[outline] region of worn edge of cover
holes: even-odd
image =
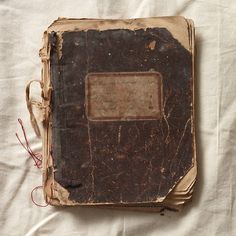
[[[192,20],[179,16],[172,16],[170,17],[164,17],[142,18],[121,20],[111,19],[77,19],[59,18],[52,23],[44,33],[43,38],[43,46],[39,53],[43,64],[41,78],[43,85],[42,98],[42,102],[44,109],[43,134],[43,186],[45,201],[52,205],[64,205],[97,206],[101,207],[108,206],[111,208],[120,208],[135,209],[161,211],[164,208],[180,211],[184,204],[191,199],[194,185],[197,173],[196,148],[195,125],[195,92],[194,83],[195,79],[194,72],[194,61],[195,39],[194,24]],[[155,202],[136,202],[132,204],[120,203],[118,205],[113,203],[82,203],[71,201],[69,198],[69,192],[54,180],[53,158],[50,153],[52,129],[51,128],[51,116],[52,114],[50,109],[52,88],[50,78],[50,45],[48,39],[48,35],[53,31],[57,33],[59,41],[58,48],[59,58],[61,53],[62,41],[62,33],[70,31],[84,31],[92,29],[98,30],[117,29],[128,29],[132,30],[141,29],[152,28],[155,27],[166,27],[171,33],[192,55],[192,70],[193,108],[191,118],[191,131],[193,134],[193,151],[192,166],[189,170],[186,175],[181,177],[174,187],[172,187],[164,198],[157,198]]]

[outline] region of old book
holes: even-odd
[[[181,17],[161,17],[125,20],[69,19],[60,18],[51,25],[44,34],[44,47],[39,51],[43,64],[42,74],[44,119],[43,128],[43,182],[45,198],[51,205],[72,205],[110,207],[114,208],[121,207],[128,209],[148,209],[152,210],[166,208],[177,210],[181,209],[184,204],[191,199],[196,176],[196,155],[194,121],[194,27],[192,21]]]

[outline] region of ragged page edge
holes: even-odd
[[[167,16],[165,17],[154,17],[146,18],[124,19],[89,19],[85,18],[81,19],[67,18],[59,18],[52,23],[48,28],[48,32],[56,32],[60,35],[63,32],[78,31],[97,30],[101,31],[115,29],[127,29],[134,30],[152,28],[156,27],[165,28],[172,34],[175,39],[179,41],[186,50],[191,51],[191,47],[190,42],[188,39],[189,34],[188,29],[190,20],[186,19],[181,16]]]
[[[192,161],[193,165],[188,172],[179,182],[175,187],[169,194],[166,199],[167,202],[172,201],[176,202],[178,205],[178,201],[173,200],[176,196],[181,195],[188,195],[191,197],[187,197],[183,204],[192,199],[193,189],[194,191],[194,185],[196,181],[197,173],[197,153],[196,142],[195,123],[196,125],[195,118],[196,114],[195,107],[196,109],[195,98],[196,94],[195,89],[195,82],[196,84],[195,77],[195,32],[194,23],[191,19],[186,19],[187,24],[188,24],[190,52],[192,56],[192,75],[193,101],[192,107],[193,107],[191,119],[192,123],[191,125],[192,129],[193,137],[193,157]],[[180,193],[183,192],[182,194]]]

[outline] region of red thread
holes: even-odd
[[[41,188],[43,188],[43,186],[36,186],[31,192],[31,199],[34,204],[39,207],[46,207],[50,204],[47,203],[44,205],[39,204],[35,202],[33,195],[33,192],[38,189]]]
[[[28,141],[25,130],[23,124],[22,120],[20,119],[18,119],[18,121],[21,126],[25,141],[26,145],[22,142],[17,133],[16,132],[16,136],[18,140],[23,147],[29,154],[31,156],[35,163],[34,165],[38,167],[36,168],[41,168],[42,166],[42,154],[40,153],[34,153],[31,148]]]
[[[21,126],[25,141],[25,144],[23,143],[19,137],[19,136],[16,132],[16,136],[18,140],[22,146],[29,154],[31,156],[35,163],[34,165],[38,168],[41,168],[42,166],[42,155],[41,153],[37,153],[33,152],[29,144],[26,134],[24,126],[22,121],[19,117],[18,121]],[[40,189],[38,188],[43,188],[43,186],[36,186],[31,192],[31,199],[34,204],[39,207],[46,207],[50,204],[46,203],[45,205],[38,204],[37,202],[35,202],[33,194],[35,190]]]

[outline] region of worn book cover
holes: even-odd
[[[196,177],[196,155],[194,121],[194,27],[192,21],[181,17],[161,17],[155,18],[131,19],[127,20],[75,19],[60,18],[51,25],[44,34],[44,44],[40,52],[43,65],[42,76],[43,91],[42,92],[44,113],[43,130],[43,182],[45,198],[47,202],[53,205],[68,205],[121,207],[131,209],[157,209],[168,208],[178,210],[191,198]]]

